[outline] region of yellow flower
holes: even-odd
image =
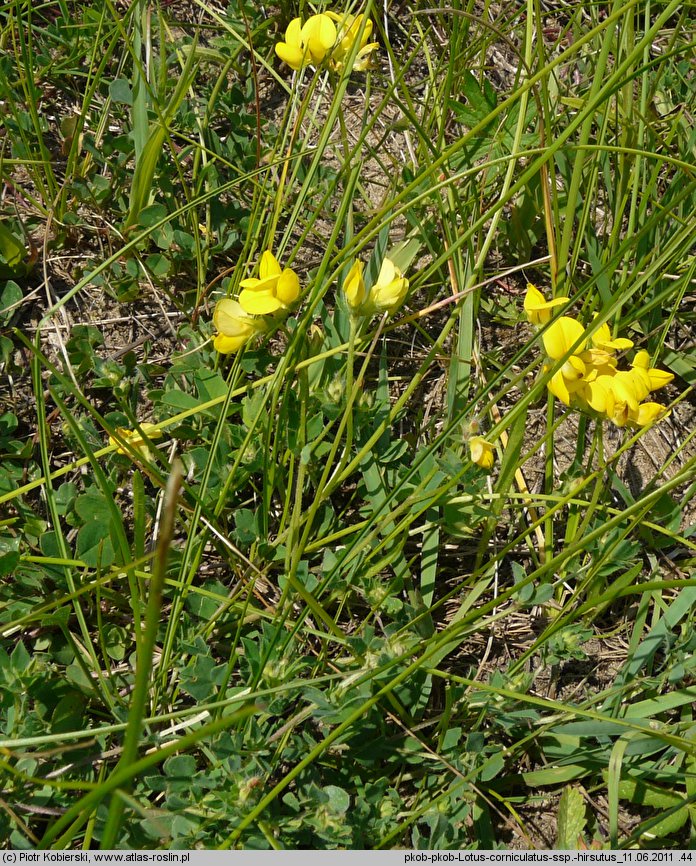
[[[631,365],[636,374],[641,377],[647,385],[649,391],[654,391],[659,389],[670,383],[675,378],[672,373],[655,368],[650,368],[650,358],[649,353],[645,350],[640,350],[636,355]]]
[[[585,332],[582,325],[574,319],[567,316],[561,316],[552,322],[543,333],[542,338],[547,355],[555,361],[565,357],[572,350],[574,354],[579,354],[585,349],[585,343],[581,338]]]
[[[290,268],[281,269],[277,260],[270,251],[265,251],[262,256],[259,270],[260,278],[249,278],[241,281],[240,285],[243,289],[239,296],[239,303],[246,313],[254,315],[265,315],[289,308],[297,299],[300,293],[299,279],[296,273]]]
[[[225,354],[237,351],[250,339],[255,335],[263,331],[264,327],[262,322],[248,315],[238,302],[232,299],[226,298],[217,302],[213,317],[213,321],[218,333],[214,340],[214,346],[217,351]]]
[[[550,321],[552,314],[552,308],[563,305],[569,301],[569,297],[559,297],[547,302],[542,293],[532,284],[528,282],[524,303],[524,309],[530,322],[536,325],[542,325]]]
[[[588,374],[590,370],[596,375],[613,375],[617,365],[617,361],[614,355],[602,349],[594,348],[590,348],[580,353],[580,357],[588,369]]]
[[[145,422],[140,425],[140,431],[136,430],[129,430],[125,428],[116,428],[116,432],[122,441],[123,439],[136,450],[137,450],[144,459],[149,459],[150,455],[149,449],[147,443],[144,438],[143,433],[149,440],[161,438],[163,434],[154,423]],[[115,436],[109,436],[109,445],[115,446],[117,453],[130,456],[130,452],[121,443]]]
[[[409,287],[409,282],[392,260],[385,258],[382,263],[380,272],[376,282],[371,288],[369,298],[369,304],[377,311],[387,311],[391,316],[399,308],[404,301]]]
[[[347,301],[350,307],[353,311],[357,310],[362,304],[365,298],[366,291],[363,276],[364,264],[357,259],[353,264],[343,284],[343,290]]]
[[[593,380],[588,382],[583,390],[583,397],[592,408],[608,417],[616,426],[623,427],[639,411],[640,393],[636,387],[636,381],[629,371],[618,371],[611,375],[602,375]]]
[[[359,45],[351,68],[356,71],[364,71],[369,67],[372,53],[379,47],[378,43],[368,43],[373,27],[373,23],[369,18],[362,24],[364,15],[360,14],[356,16],[347,13],[339,14],[327,11],[326,15],[336,22],[338,34],[338,41],[330,55],[330,66],[335,71],[342,71],[363,27]]]
[[[275,44],[276,55],[293,69],[298,70],[310,63],[317,65],[321,63],[331,51],[336,43],[337,33],[335,24],[327,14],[317,14],[309,17],[303,26],[300,18],[293,19],[288,26],[285,33],[285,41]]]
[[[609,392],[611,388],[612,375],[596,375],[593,370],[588,376],[583,386],[581,393],[582,399],[593,409],[597,412],[602,414],[606,413]]]
[[[670,413],[666,407],[660,404],[653,402],[647,402],[641,404],[638,409],[629,413],[629,423],[634,426],[646,426],[657,420],[668,417]]]
[[[478,465],[485,469],[491,469],[494,462],[494,446],[483,438],[479,436],[474,436],[469,441],[471,460]]]
[[[547,386],[550,392],[566,405],[570,405],[572,395],[581,389],[584,384],[584,378],[586,374],[586,368],[584,363],[581,358],[575,355],[571,355],[565,362],[561,368],[552,377]],[[546,367],[544,373],[550,368]]]
[[[612,339],[611,332],[607,323],[603,323],[592,336],[591,340],[594,347],[608,352],[632,348],[634,344],[630,339],[624,338],[618,338]]]

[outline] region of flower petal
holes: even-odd
[[[241,281],[239,285],[243,288],[255,291],[274,292],[279,278],[278,275],[270,275],[261,279],[255,278],[248,278]]]
[[[220,333],[215,338],[213,342],[214,348],[219,352],[223,354],[231,353],[239,350],[249,339],[249,335],[242,335],[230,337]]]
[[[276,287],[276,295],[279,300],[284,306],[288,306],[294,303],[300,295],[300,285],[298,275],[290,268],[285,268],[279,278]]]
[[[240,304],[235,300],[226,298],[219,301],[216,305],[213,316],[213,322],[216,329],[223,335],[229,337],[235,337],[243,335],[250,336],[255,329],[253,324]]]
[[[660,404],[653,402],[647,402],[640,405],[636,411],[630,413],[629,419],[631,423],[640,426],[645,426],[652,423],[657,420],[667,417],[670,413],[666,407]]]
[[[239,296],[239,303],[246,313],[254,315],[265,315],[273,313],[280,309],[282,305],[272,292],[264,291],[256,291],[249,289],[243,289]]]
[[[542,293],[532,284],[528,282],[524,303],[524,308],[528,319],[532,324],[539,325],[544,324],[550,320],[552,315],[551,311],[554,307],[563,305],[569,301],[569,297],[559,297],[547,302]]]
[[[285,62],[295,71],[300,70],[304,64],[305,58],[305,52],[300,48],[296,46],[278,42],[275,46],[275,52],[281,61]]]
[[[343,290],[347,301],[350,307],[354,310],[361,306],[365,297],[365,286],[363,276],[364,263],[359,260],[355,260],[343,284]]]
[[[581,338],[584,333],[582,325],[574,319],[567,316],[562,316],[552,322],[544,332],[542,338],[546,352],[550,358],[557,360],[567,355],[572,348],[578,354],[584,350],[585,344]]]
[[[317,14],[310,17],[302,28],[302,40],[308,48],[312,61],[316,63],[321,63],[327,54],[334,46],[337,36],[336,25],[326,14]]]
[[[269,250],[266,250],[262,255],[259,270],[261,281],[271,277],[278,277],[281,273],[281,268],[279,262]]]

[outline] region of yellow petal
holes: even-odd
[[[317,64],[322,62],[327,54],[334,46],[337,36],[336,27],[331,18],[324,14],[317,14],[310,17],[302,28],[302,40],[308,48],[312,61]]]
[[[573,355],[571,355],[563,365],[561,369],[561,373],[568,383],[575,382],[581,379],[585,376],[586,370],[585,365],[580,357]]]
[[[382,263],[378,278],[370,293],[370,302],[378,311],[387,311],[392,315],[404,301],[408,291],[409,281],[403,277],[402,273],[390,259],[385,258]]]
[[[617,365],[617,360],[613,355],[603,349],[595,348],[590,348],[579,354],[587,368],[588,377],[591,371],[595,372],[599,375],[603,374],[612,375]]]
[[[302,25],[300,17],[296,17],[290,21],[285,33],[285,42],[296,47],[301,47],[301,39]]]
[[[569,297],[559,297],[547,302],[542,293],[532,284],[528,282],[524,303],[524,309],[528,319],[532,324],[539,325],[544,324],[550,320],[552,315],[551,311],[554,307],[563,305],[569,301]]]
[[[255,291],[251,289],[243,289],[239,296],[239,303],[246,313],[253,315],[266,315],[275,312],[281,308],[282,304],[272,292],[264,291]]]
[[[370,43],[360,50],[353,65],[353,69],[358,72],[366,71],[368,69],[372,66],[372,53],[379,48],[379,43]]]
[[[214,348],[219,352],[223,354],[231,353],[239,350],[249,339],[249,335],[242,335],[230,337],[220,333],[215,338],[213,342]]]
[[[661,370],[656,368],[651,368],[647,371],[650,383],[650,391],[655,391],[667,385],[674,379],[674,375],[670,372]]]
[[[596,332],[592,335],[592,344],[596,347],[607,351],[614,350],[623,350],[632,348],[633,344],[631,340],[624,338],[612,338],[610,329],[607,323],[603,323]]]
[[[288,64],[295,71],[301,69],[304,64],[305,58],[305,52],[300,48],[296,46],[278,42],[275,46],[275,51],[280,60]]]
[[[281,272],[281,268],[279,263],[273,254],[268,250],[262,254],[259,271],[261,280],[264,280],[268,278],[280,276]]]
[[[645,426],[652,423],[657,420],[667,417],[670,413],[666,407],[660,404],[652,402],[647,402],[640,405],[636,411],[630,413],[630,422],[635,425],[640,426]]]
[[[643,371],[647,380],[648,386],[650,391],[654,391],[659,389],[670,383],[675,378],[672,373],[655,368],[650,368],[650,354],[645,350],[640,350],[636,355],[631,366],[636,371]]]
[[[640,402],[647,397],[650,391],[649,382],[649,378],[646,371],[639,368],[633,368],[629,371],[619,371],[621,375],[621,379],[629,382],[632,390],[635,395],[638,402]]]
[[[286,30],[285,35],[285,42],[280,42],[275,45],[275,51],[278,57],[295,70],[299,70],[304,65],[306,53],[301,41],[301,18],[296,18],[291,21]]]
[[[557,360],[567,355],[571,349],[578,354],[584,350],[584,341],[580,339],[584,333],[582,325],[574,319],[566,316],[562,316],[552,322],[544,332],[542,338],[546,352],[550,358]]]
[[[569,406],[571,398],[567,383],[563,376],[562,372],[558,371],[552,376],[547,385],[549,391],[564,404]]]
[[[300,288],[299,279],[296,273],[290,268],[285,268],[279,278],[276,287],[276,296],[284,306],[288,306],[294,303],[300,295]]]
[[[629,371],[618,371],[611,379],[611,388],[617,400],[625,402],[631,410],[636,410],[641,399],[642,390],[639,382]]]
[[[365,288],[363,276],[363,272],[364,264],[357,259],[353,264],[347,276],[343,285],[343,290],[347,301],[350,307],[354,310],[361,306],[365,297]]]
[[[582,392],[583,399],[596,411],[604,414],[607,410],[607,402],[609,398],[609,388],[610,376],[600,376],[592,381],[586,382],[583,387]],[[611,400],[612,406],[614,401],[612,396]]]
[[[650,357],[649,353],[645,350],[639,350],[636,355],[632,363],[632,367],[639,367],[643,369],[648,370],[650,366]]]
[[[216,305],[213,317],[213,322],[216,329],[222,334],[229,337],[234,337],[242,335],[250,336],[255,329],[253,323],[238,302],[232,299],[221,299]]]
[[[391,259],[385,258],[382,263],[376,284],[377,286],[386,285],[392,282],[397,276],[400,277],[401,273]]]

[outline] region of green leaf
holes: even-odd
[[[0,324],[8,324],[12,317],[16,308],[21,302],[23,298],[23,293],[18,284],[11,280],[8,280],[5,285],[0,294]]]
[[[328,798],[328,803],[332,812],[339,814],[345,814],[348,810],[350,806],[350,795],[343,789],[333,785],[324,786],[323,792]]]
[[[122,661],[125,657],[131,642],[128,631],[123,627],[113,624],[107,624],[103,631],[104,641],[107,653],[109,657],[117,661]]]
[[[170,777],[179,777],[190,778],[195,774],[197,767],[195,758],[189,755],[175,755],[165,761],[163,768],[165,774]]]
[[[558,807],[556,848],[561,849],[577,849],[579,840],[583,834],[587,821],[586,811],[584,798],[578,789],[568,785],[562,793]]]
[[[106,567],[114,563],[115,553],[112,541],[109,534],[109,523],[93,519],[78,530],[76,551],[78,558],[91,568]]]
[[[130,106],[133,102],[133,94],[128,80],[120,78],[117,78],[110,82],[109,87],[109,95],[114,102],[121,103]]]
[[[30,259],[30,253],[23,242],[19,241],[7,227],[4,222],[0,221],[0,279],[6,279],[25,276],[34,264]]]

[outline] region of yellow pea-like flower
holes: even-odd
[[[532,284],[528,282],[524,303],[524,309],[528,319],[532,324],[539,325],[546,324],[552,318],[552,310],[556,307],[564,305],[569,301],[569,297],[559,297],[547,302],[541,292]]]
[[[370,290],[369,303],[375,310],[382,312],[387,311],[391,316],[402,305],[408,292],[409,282],[390,258],[384,258],[377,280]]]
[[[373,23],[369,18],[363,22],[364,15],[360,14],[356,16],[348,13],[338,14],[330,11],[326,13],[336,24],[337,32],[337,42],[330,55],[330,66],[335,71],[342,71],[348,58],[352,51],[362,28],[359,45],[351,68],[356,71],[364,71],[369,67],[372,53],[380,46],[376,42],[370,43],[369,39],[373,28]]]
[[[252,315],[266,315],[289,309],[299,296],[300,292],[300,285],[298,275],[290,268],[282,269],[274,255],[269,251],[265,251],[262,256],[259,269],[259,277],[242,280],[240,284],[242,291],[239,296],[239,303],[246,313]]]
[[[310,63],[320,65],[334,47],[337,39],[337,33],[335,23],[328,14],[311,15],[303,25],[300,18],[293,19],[288,26],[285,33],[285,41],[275,44],[275,51],[278,57],[289,65],[292,69],[297,70]]]
[[[343,284],[343,290],[348,304],[354,312],[364,303],[366,292],[363,275],[364,264],[357,259],[353,264]]]
[[[469,439],[469,445],[471,460],[478,465],[485,469],[491,469],[494,463],[494,446],[482,437],[478,436],[474,436]]]
[[[650,368],[650,358],[649,353],[645,350],[640,350],[636,355],[631,365],[633,370],[643,377],[644,381],[647,381],[649,391],[655,391],[669,384],[675,378],[672,373],[655,368]]]
[[[640,404],[636,411],[629,413],[629,422],[634,426],[646,426],[657,420],[660,420],[669,416],[670,412],[665,406],[654,402],[648,402]]]
[[[213,317],[213,322],[218,332],[214,340],[214,347],[219,352],[225,354],[237,351],[254,336],[264,330],[263,323],[249,315],[238,302],[232,299],[226,298],[217,302]]]
[[[624,338],[612,338],[610,329],[607,323],[603,323],[592,336],[591,341],[594,347],[608,352],[619,351],[632,348],[634,344],[630,339]]]
[[[160,438],[164,435],[159,428],[154,424],[149,422],[145,422],[140,425],[141,430],[129,430],[125,428],[116,428],[116,432],[121,439],[126,441],[130,445],[145,459],[149,459],[150,454],[148,446],[144,436],[151,440]],[[123,446],[115,436],[109,436],[109,445],[115,446],[117,453],[130,456],[130,452]]]

